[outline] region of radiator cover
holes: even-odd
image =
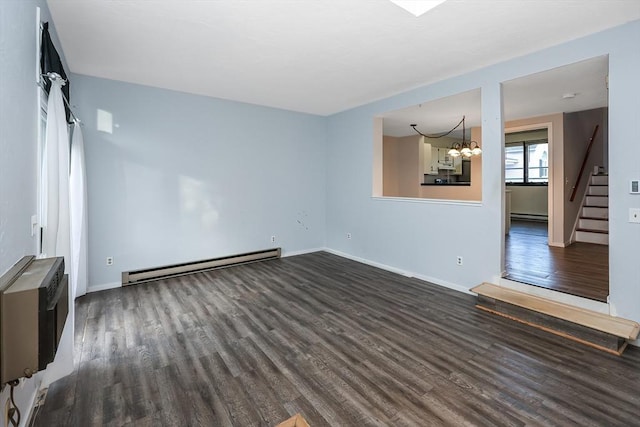
[[[22,259],[0,279],[0,385],[10,381],[27,376],[44,369],[54,359],[68,312],[68,277],[64,272],[64,261],[62,257],[40,259],[30,256]]]

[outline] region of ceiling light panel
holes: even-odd
[[[409,12],[417,17],[418,17],[442,3],[447,0],[389,0],[393,3]]]

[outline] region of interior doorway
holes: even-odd
[[[590,215],[607,216],[600,211],[608,211],[608,194],[603,184],[599,186],[596,200],[591,195],[591,181],[606,179],[608,152],[607,87],[608,57],[601,57],[503,83],[505,119],[504,171],[505,181],[505,200],[510,199],[512,208],[507,214],[511,220],[510,227],[505,227],[503,275],[506,279],[570,294],[601,302],[607,302],[609,291],[609,262],[608,239],[601,238],[598,243],[584,241],[580,236],[582,224],[591,223]],[[520,105],[533,101],[541,115],[532,117],[517,116]],[[589,139],[594,139],[597,147],[590,157],[584,157]],[[597,140],[591,137],[595,125],[601,130]],[[579,195],[575,201],[568,199],[574,188]],[[598,232],[606,236],[607,228],[603,225]],[[599,205],[595,211],[590,204]],[[580,97],[584,98],[577,102],[571,102]],[[572,101],[562,103],[558,99]],[[596,218],[600,224],[604,218]]]

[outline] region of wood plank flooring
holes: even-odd
[[[52,384],[35,424],[41,426],[273,426],[299,412],[313,426],[426,426],[435,425],[522,426],[628,426],[638,422],[640,402],[640,349],[631,348],[619,358],[476,309],[474,297],[320,252],[89,294],[77,301],[75,373]]]
[[[548,246],[547,222],[512,220],[510,232],[505,241],[505,278],[599,301],[606,302],[609,292],[608,246],[577,242],[565,248],[553,247]]]

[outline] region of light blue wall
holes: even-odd
[[[87,165],[89,202],[89,289],[121,281],[122,271],[196,260],[278,246],[283,248],[284,254],[323,247],[325,226],[326,118],[79,75],[73,75],[74,103],[83,123]],[[112,134],[97,130],[97,109],[111,113],[114,125]],[[105,262],[107,256],[114,256],[114,266],[108,267]],[[276,235],[276,244],[269,242],[272,235]]]
[[[37,129],[39,121],[38,90],[36,83],[36,47],[37,31],[36,8],[41,7],[41,21],[51,21],[45,0],[0,0],[0,275],[6,272],[13,264],[26,255],[34,255],[36,251],[36,238],[31,236],[31,216],[37,214]],[[70,320],[66,324],[56,361],[47,370],[48,379],[54,380],[72,365],[72,358],[66,356],[72,349],[73,307],[70,307]],[[40,386],[45,373],[41,372],[32,378],[25,380],[15,391],[16,403],[23,413],[22,419],[25,423],[37,390]],[[53,25],[49,25],[50,33],[56,46],[60,46]],[[5,387],[0,396],[0,402],[6,402],[9,396],[9,388]],[[0,426],[5,426],[4,415],[0,422]]]
[[[637,45],[640,35],[640,20],[632,23],[486,68],[331,116],[328,120],[327,223],[327,246],[339,252],[403,270],[454,288],[464,290],[485,281],[497,280],[501,274],[502,241],[501,228],[503,206],[501,82],[609,53],[610,75],[609,123],[610,199],[610,278],[612,313],[640,322],[640,264],[636,259],[640,249],[640,225],[628,223],[628,208],[640,206],[640,197],[628,194],[629,179],[640,177],[640,162],[635,154],[640,128],[640,50]],[[483,199],[480,205],[387,200],[371,198],[373,118],[381,113],[478,88],[482,89]],[[459,255],[464,256],[464,266],[456,266],[455,258]],[[348,241],[344,235],[349,231],[354,238]]]
[[[0,274],[5,272],[24,255],[34,254],[36,249],[36,241],[31,235],[30,217],[36,213],[37,113],[36,58],[36,6],[46,7],[43,1],[28,1],[8,0],[0,2]]]

